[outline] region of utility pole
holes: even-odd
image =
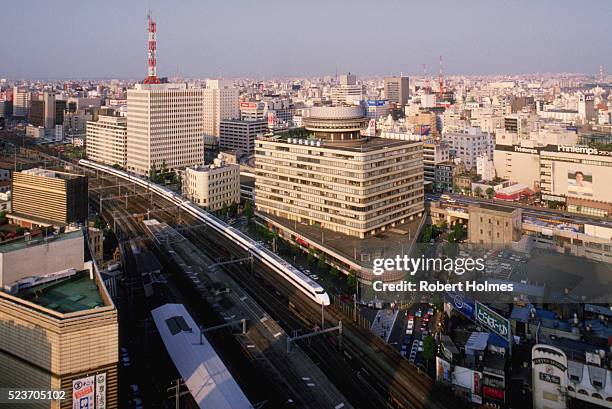
[[[175,385],[168,388],[167,389],[168,392],[172,391],[174,392],[175,406],[176,409],[179,409],[180,405],[180,396],[182,396],[191,393],[187,391],[181,392],[180,391],[181,386],[185,385],[182,379],[180,378],[179,378],[175,380]],[[170,399],[173,396],[169,396]]]

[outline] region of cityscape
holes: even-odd
[[[6,2],[0,70],[0,408],[83,409],[147,408],[226,409],[270,408],[397,409],[612,409],[612,82],[611,3],[594,0],[585,5],[566,2],[442,2],[434,5],[403,2],[226,2],[112,2],[97,4],[59,0],[55,2]]]

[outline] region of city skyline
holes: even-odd
[[[612,30],[604,19],[612,10],[612,3],[593,0],[589,9],[578,3],[542,1],[529,7],[504,1],[472,2],[471,7],[443,2],[432,5],[415,5],[392,1],[377,3],[340,1],[329,4],[317,1],[310,2],[308,7],[292,4],[235,1],[213,4],[187,1],[170,6],[157,1],[121,3],[113,1],[80,9],[75,2],[66,1],[50,4],[33,1],[5,7],[0,47],[13,50],[13,58],[4,61],[1,78],[139,78],[146,73],[146,11],[151,8],[158,23],[158,75],[170,77],[277,77],[316,76],[351,71],[361,76],[411,74],[422,75],[422,64],[428,65],[428,75],[437,76],[439,55],[444,56],[444,74],[484,75],[570,72],[597,75],[601,63],[605,68],[612,65],[612,47],[608,41]],[[19,36],[9,35],[22,27],[24,18],[28,20],[27,29]]]

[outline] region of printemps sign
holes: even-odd
[[[489,308],[478,302],[475,302],[475,318],[476,322],[482,325],[506,339],[509,343],[511,338],[510,331],[510,322],[508,320]]]

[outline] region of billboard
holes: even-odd
[[[572,171],[568,171],[567,176],[567,192],[578,196],[589,197],[593,197],[593,177],[591,172],[580,170],[576,170]]]
[[[454,309],[455,309],[469,319],[474,320],[474,301],[468,297],[455,292],[448,291],[444,293],[444,301],[452,305]]]
[[[452,378],[451,377],[451,366],[449,362],[445,360],[440,357],[436,357],[436,381],[442,382],[451,383]]]
[[[84,378],[78,379],[73,381],[72,394],[72,409],[94,409],[94,393],[95,385],[94,376],[89,376]]]
[[[388,101],[386,100],[367,100],[367,105],[371,107],[376,106],[382,106],[386,105]]]
[[[510,324],[509,320],[503,317],[491,309],[476,301],[475,306],[475,321],[480,324],[499,335],[510,342],[511,338]]]
[[[95,376],[95,390],[96,388],[95,397],[96,409],[106,409],[106,373],[102,373]]]

